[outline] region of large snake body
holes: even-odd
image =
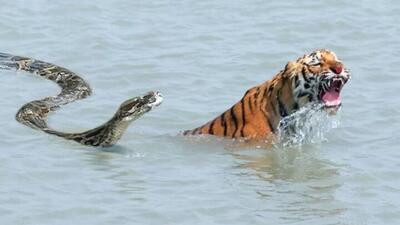
[[[76,100],[85,98],[91,94],[91,88],[80,76],[66,69],[50,63],[29,58],[0,53],[0,69],[12,69],[24,71],[39,75],[57,83],[62,89],[58,95],[30,102],[21,107],[16,116],[17,121],[32,128],[41,130],[49,134],[59,136],[69,140],[73,140],[85,145],[98,146],[110,146],[116,143],[121,137],[131,122],[138,118],[162,102],[162,95],[158,92],[150,92],[144,96],[131,98],[121,104],[117,111],[109,121],[98,127],[81,133],[65,133],[51,129],[47,124],[46,120],[49,113],[56,110],[61,106],[67,104]]]

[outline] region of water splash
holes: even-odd
[[[332,115],[332,111],[324,110],[322,104],[309,104],[291,115],[286,117],[280,121],[280,125],[278,129],[278,140],[276,143],[277,147],[281,148],[290,147],[300,147],[306,144],[311,144],[320,143],[326,140],[325,136],[329,133],[329,131],[339,126],[340,117],[339,113],[335,112],[336,115]]]

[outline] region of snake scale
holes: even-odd
[[[75,141],[84,145],[107,147],[115,144],[122,136],[129,124],[156,106],[160,105],[163,99],[161,93],[154,91],[147,93],[147,94],[129,99],[122,103],[111,119],[102,125],[84,132],[76,133],[65,133],[51,129],[47,124],[46,120],[49,113],[57,110],[60,106],[65,105],[74,101],[88,97],[91,93],[91,89],[87,82],[78,75],[62,67],[46,62],[30,58],[11,55],[4,53],[0,53],[0,68],[3,69],[24,71],[35,74],[55,82],[61,87],[61,91],[58,95],[44,98],[45,99],[31,101],[20,108],[16,115],[16,120],[23,124],[35,129],[70,140]]]

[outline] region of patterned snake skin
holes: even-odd
[[[80,77],[76,74],[64,68],[45,62],[29,58],[0,53],[0,69],[12,69],[24,71],[39,75],[57,83],[62,89],[58,95],[30,102],[21,107],[16,116],[17,121],[30,127],[35,129],[39,129],[50,134],[59,136],[69,140],[73,140],[85,145],[106,147],[114,144],[119,140],[130,123],[138,118],[162,102],[162,95],[158,92],[150,92],[143,96],[129,99],[121,104],[117,111],[109,121],[98,127],[81,133],[65,133],[54,130],[48,127],[46,120],[49,113],[56,110],[61,106],[77,100],[85,98],[91,94],[91,90],[88,84]]]

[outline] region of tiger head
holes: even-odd
[[[340,94],[343,87],[350,78],[350,74],[343,64],[338,58],[334,52],[322,49],[323,50],[317,50],[307,55],[305,55],[294,62],[289,62],[286,68],[292,81],[293,99],[296,104],[301,107],[309,103],[322,103],[325,108],[330,108],[336,110],[341,106],[341,99]]]

